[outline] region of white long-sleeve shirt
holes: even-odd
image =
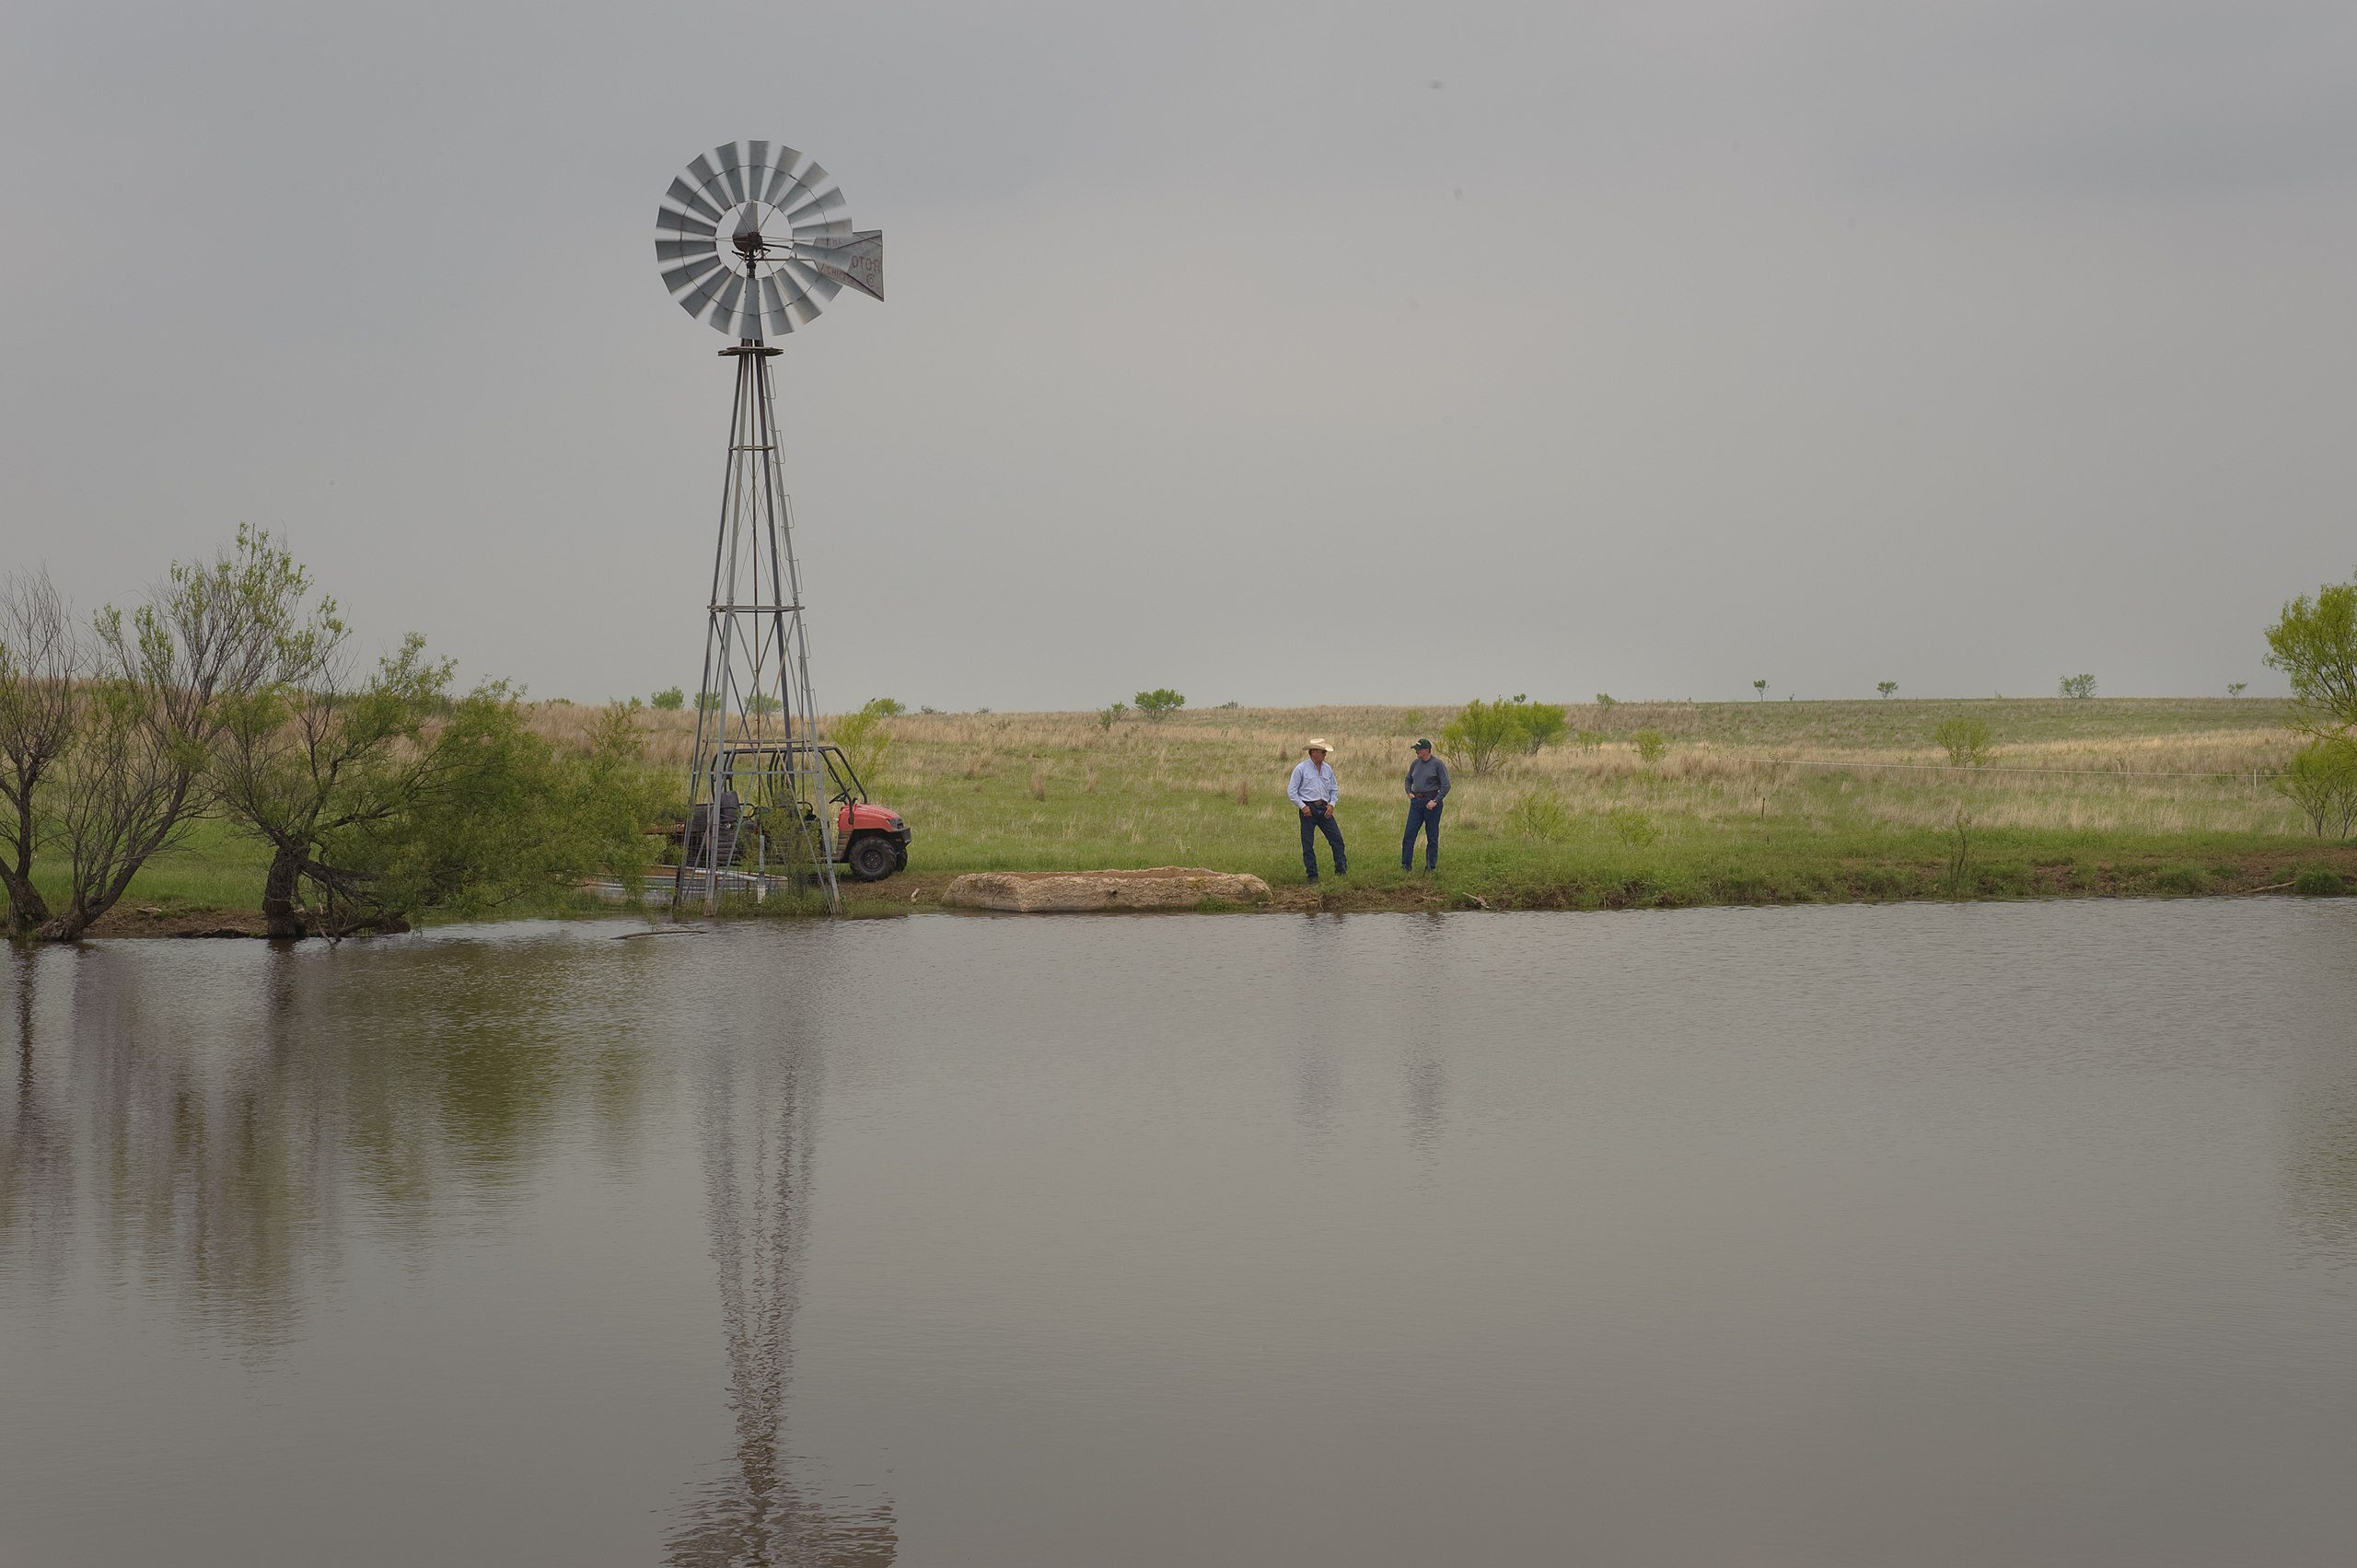
[[[1331,763],[1314,763],[1305,757],[1293,770],[1287,788],[1287,796],[1297,807],[1316,801],[1323,801],[1331,804],[1339,800],[1339,786]]]

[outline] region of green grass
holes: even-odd
[[[201,819],[192,823],[180,843],[152,858],[138,873],[122,902],[128,907],[153,906],[168,911],[258,910],[269,856],[259,842],[216,819]],[[68,891],[66,866],[46,855],[35,863],[35,881],[54,908]]]
[[[1307,735],[1334,738],[1353,874],[1322,887],[1329,905],[1593,908],[1931,898],[2094,895],[2191,896],[2274,888],[2314,867],[2303,888],[2357,875],[2357,849],[2309,836],[2289,805],[2249,776],[2277,767],[2293,748],[2281,703],[2256,699],[2048,699],[1641,703],[1572,709],[1573,727],[1606,732],[1602,745],[1556,747],[1480,780],[1459,769],[1445,820],[1438,877],[1398,869],[1407,742],[1446,726],[1449,709],[1216,710],[1102,728],[1090,714],[911,715],[888,721],[892,749],[871,792],[908,818],[920,903],[952,872],[1194,865],[1257,874],[1280,889],[1301,885],[1297,814],[1282,794],[1285,775]],[[252,841],[212,821],[142,872],[123,903],[175,911],[256,909],[265,858]],[[1929,737],[1941,719],[1964,712],[1989,723],[1995,749],[1991,768],[1947,772]],[[677,778],[693,714],[642,714],[649,768]],[[903,877],[860,895],[862,902],[907,908],[911,884]],[[1669,737],[1668,755],[1648,766],[1629,740],[1641,728]],[[1960,874],[1952,867],[1956,816],[1966,818],[1970,849]],[[581,711],[551,709],[546,725],[562,738]]]

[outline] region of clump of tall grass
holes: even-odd
[[[1503,816],[1504,830],[1529,842],[1558,842],[1569,836],[1573,823],[1559,794],[1551,788],[1540,786],[1527,790],[1515,798]]]
[[[1644,848],[1659,838],[1660,829],[1647,814],[1633,807],[1623,807],[1608,813],[1607,822],[1622,843],[1630,848]]]

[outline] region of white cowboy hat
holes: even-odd
[[[1330,752],[1333,749],[1330,742],[1323,738],[1312,738],[1307,742],[1306,750],[1325,750]]]

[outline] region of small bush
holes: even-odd
[[[1597,752],[1608,738],[1604,731],[1581,727],[1573,733],[1573,741],[1583,750],[1588,752]]]
[[[1977,718],[1959,715],[1944,720],[1934,729],[1932,739],[1946,752],[1952,765],[1959,767],[1980,766],[1988,761],[1991,748],[1991,731],[1986,722]]]
[[[1132,700],[1139,713],[1151,723],[1159,723],[1170,714],[1183,708],[1187,700],[1182,694],[1168,687],[1136,692]]]
[[[2212,885],[2208,874],[2200,867],[2189,865],[2179,865],[2161,868],[2153,875],[2151,885],[2155,891],[2170,894],[2189,896],[2204,893]]]
[[[852,767],[871,792],[882,790],[888,769],[893,738],[886,724],[885,715],[865,707],[858,713],[837,718],[828,738],[842,750]]]
[[[2293,882],[2293,892],[2303,896],[2316,897],[2340,896],[2347,891],[2347,881],[2340,873],[2328,867],[2312,866],[2300,871]]]
[[[1461,761],[1469,772],[1478,777],[1492,772],[1505,757],[1522,747],[1523,725],[1514,704],[1502,698],[1492,702],[1473,701],[1467,703],[1443,731],[1442,742],[1448,755]]]
[[[1128,710],[1127,703],[1117,702],[1097,711],[1096,716],[1101,731],[1109,731],[1123,715]]]
[[[1642,761],[1649,766],[1658,762],[1666,754],[1667,739],[1657,730],[1648,728],[1637,731],[1631,738]]]
[[[1556,791],[1540,786],[1527,791],[1514,799],[1504,813],[1504,825],[1510,833],[1532,842],[1557,842],[1569,835],[1572,820]]]
[[[2092,698],[2096,693],[2096,680],[2093,674],[2084,672],[2061,678],[2059,684],[2060,694],[2065,698],[2083,699]]]
[[[766,692],[755,692],[746,702],[746,711],[755,715],[768,715],[777,713],[782,706],[781,700],[775,695]]]
[[[1631,807],[1620,807],[1608,814],[1607,822],[1622,843],[1631,848],[1644,848],[1659,838],[1660,829],[1645,813]]]
[[[682,688],[674,686],[654,693],[649,703],[655,709],[666,711],[681,711],[685,704],[685,694]]]
[[[2323,837],[2329,827],[2335,838],[2346,838],[2357,818],[2357,743],[2338,738],[2312,742],[2293,757],[2284,772],[2272,781],[2272,787],[2298,806],[2316,836]]]
[[[907,712],[905,705],[894,699],[888,697],[878,697],[869,700],[863,707],[861,712],[889,717],[902,714]]]
[[[1521,728],[1520,746],[1525,755],[1535,755],[1545,746],[1561,741],[1568,732],[1566,711],[1562,705],[1530,702],[1518,694],[1514,700],[1513,708]]]

